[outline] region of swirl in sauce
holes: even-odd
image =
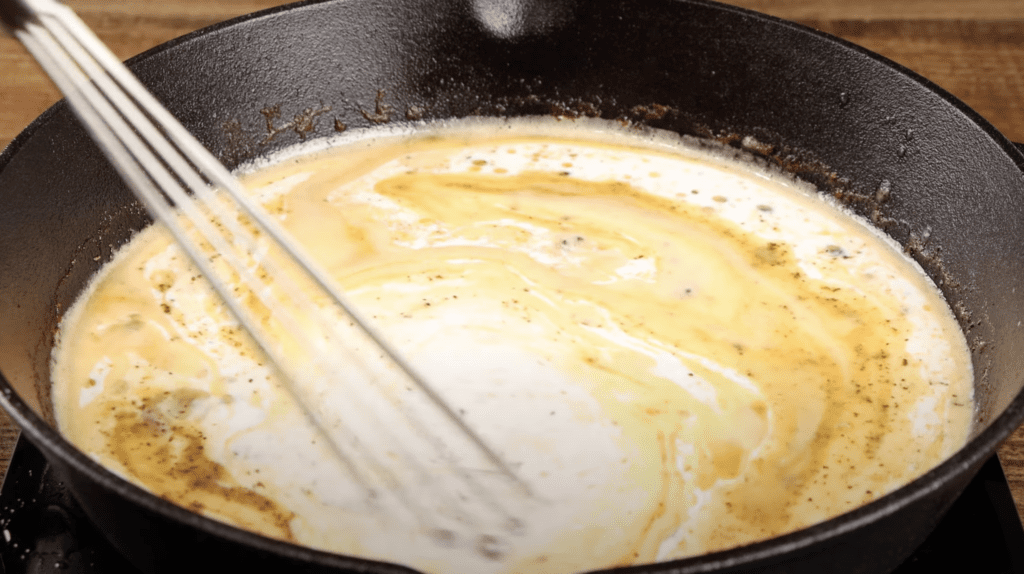
[[[457,539],[442,547],[414,527],[369,513],[255,350],[160,226],[145,229],[105,267],[63,322],[54,356],[54,401],[60,429],[73,443],[128,480],[182,506],[253,531],[317,548],[403,563],[431,572],[569,572],[666,560],[732,547],[799,529],[878,498],[938,464],[966,442],[973,408],[971,367],[965,341],[936,288],[892,244],[794,181],[663,141],[651,143],[603,126],[526,122],[430,130],[349,141],[318,153],[284,159],[245,176],[246,185],[336,277],[350,297],[541,496],[548,502],[530,516],[529,528],[501,560]]]

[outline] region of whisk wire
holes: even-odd
[[[21,40],[62,91],[91,134],[107,153],[122,176],[128,182],[149,211],[166,225],[175,237],[187,237],[186,232],[160,195],[161,188],[177,206],[191,216],[195,216],[196,208],[183,194],[175,181],[99,91],[92,85],[82,69],[61,58],[50,56],[64,50],[89,73],[124,114],[133,119],[141,131],[151,136],[154,128],[132,105],[128,105],[123,94],[111,87],[109,77],[96,73],[94,62],[82,55],[83,47],[67,40],[68,36],[55,33],[51,35],[39,29],[41,24],[26,22],[23,33],[16,31]],[[183,159],[179,153],[160,138],[151,138],[162,155],[194,190],[204,190],[206,185],[182,165]],[[226,291],[225,286],[197,245],[190,241],[182,241],[181,246],[218,291]],[[192,219],[219,253],[227,254],[234,264],[240,264],[203,218]],[[226,296],[224,302],[238,319],[259,340],[261,331],[251,324],[248,314],[234,297]],[[357,480],[364,485],[371,484],[355,464],[334,445],[338,456]],[[39,14],[40,22],[50,21],[51,29],[58,30],[64,27],[60,19],[46,14]],[[272,348],[267,341],[258,341],[261,346]]]
[[[528,487],[483,440],[346,299],[332,278],[264,211],[249,198],[240,184],[135,78],[69,8],[51,0],[15,0],[31,17],[17,18],[13,31],[66,96],[69,104],[149,212],[166,227],[217,292],[230,311],[284,376],[285,386],[336,458],[374,502],[380,486],[394,497],[398,505],[426,527],[448,531],[452,525],[483,531],[520,528],[521,524],[495,490],[492,474],[519,500],[533,497]],[[344,413],[325,412],[323,405],[341,390],[350,406]],[[257,317],[232,290],[243,284],[250,303],[257,300],[266,317]],[[280,342],[264,328],[267,321],[297,340]],[[430,471],[440,464],[452,477]],[[368,429],[374,436],[373,447],[364,441]],[[288,349],[299,350],[299,358],[289,357]],[[353,364],[361,364],[362,375],[354,373]],[[375,453],[377,443],[386,445],[384,452]],[[402,470],[413,474],[412,478],[400,478]],[[311,287],[317,298],[305,293]],[[405,425],[394,425],[397,416]]]

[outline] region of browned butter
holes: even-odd
[[[123,477],[179,505],[253,531],[317,548],[404,563],[429,572],[571,572],[673,559],[732,547],[799,529],[878,498],[938,464],[966,442],[973,408],[971,366],[966,344],[944,301],[919,268],[884,239],[794,181],[666,139],[637,137],[600,124],[536,120],[422,128],[400,134],[366,134],[319,152],[282,158],[245,176],[245,184],[336,278],[354,301],[545,500],[527,518],[529,528],[496,560],[469,540],[439,545],[417,526],[369,511],[256,351],[160,227],[144,230],[100,274],[63,323],[54,357],[54,402],[60,429],[72,442]]]

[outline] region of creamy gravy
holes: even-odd
[[[348,141],[318,153],[285,158],[245,176],[246,185],[334,275],[352,299],[545,500],[529,517],[528,528],[498,561],[467,542],[439,545],[413,526],[368,513],[255,350],[159,225],[143,231],[106,266],[63,322],[54,354],[54,406],[60,429],[74,444],[128,480],[189,509],[263,534],[313,547],[402,563],[431,572],[569,572],[666,560],[723,549],[797,530],[877,498],[927,471],[965,444],[973,411],[971,365],[965,341],[942,298],[920,270],[886,240],[793,181],[665,141],[651,142],[596,124],[535,122],[436,129]]]

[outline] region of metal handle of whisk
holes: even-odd
[[[524,526],[509,508],[520,497],[532,497],[528,487],[491,448],[347,301],[332,279],[245,192],[239,183],[141,84],[66,6],[53,0],[0,0],[0,19],[28,49],[66,97],[68,103],[135,194],[157,220],[164,224],[223,300],[229,310],[273,362],[295,400],[338,459],[376,504],[386,494],[445,541],[460,524],[473,532],[516,531]],[[351,407],[342,414],[325,410],[331,396],[343,398]],[[497,556],[493,534],[485,534],[489,557]],[[273,336],[262,325],[268,318],[275,325]],[[255,303],[242,304],[236,290]],[[511,499],[495,492],[512,489]],[[377,452],[377,441],[386,444],[385,452]]]

